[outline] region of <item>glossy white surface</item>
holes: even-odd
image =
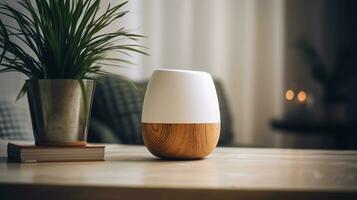
[[[219,106],[215,87],[211,75],[205,72],[182,70],[175,70],[159,69],[154,72],[149,82],[144,101],[142,117],[142,122],[147,123],[216,123],[220,122]]]

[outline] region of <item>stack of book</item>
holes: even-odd
[[[8,143],[7,154],[8,152],[8,159],[13,161],[20,162],[61,162],[84,161],[104,161],[105,147],[101,145],[95,145],[77,146],[65,147],[39,146],[22,144]]]

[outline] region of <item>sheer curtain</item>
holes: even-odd
[[[283,78],[284,8],[284,0],[131,0],[128,7],[131,11],[125,21],[125,25],[148,37],[141,42],[149,48],[150,56],[135,55],[133,59],[136,64],[133,68],[125,69],[124,73],[133,79],[148,79],[155,68],[170,68],[200,70],[209,72],[215,77],[223,82],[229,101],[234,122],[235,142],[241,144],[260,145],[269,146],[274,143],[274,137],[269,126],[271,118],[281,113],[283,108],[282,103]]]
[[[235,142],[240,144],[261,145],[267,146],[274,144],[274,137],[269,126],[269,120],[282,111],[283,68],[284,38],[284,0],[130,0],[129,5],[125,8],[131,11],[120,24],[114,24],[109,28],[115,30],[123,24],[136,32],[148,36],[141,42],[149,48],[150,56],[134,55],[131,59],[137,64],[129,68],[118,70],[118,73],[124,74],[134,79],[148,79],[154,69],[159,67],[166,68],[201,70],[209,72],[215,77],[222,81],[228,98],[234,122]],[[24,79],[16,74],[1,74],[0,79],[0,90],[4,92],[1,98],[14,99]],[[103,10],[107,7],[108,2],[118,4],[118,0],[102,0]],[[11,92],[5,89],[11,86]],[[21,102],[27,103],[25,97]]]

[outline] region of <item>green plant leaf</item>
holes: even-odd
[[[114,22],[119,20],[129,12],[121,9],[129,2],[126,1],[113,6],[109,4],[104,12],[99,11],[101,0],[16,0],[21,9],[17,9],[18,5],[9,5],[5,3],[0,3],[0,50],[0,72],[5,72],[16,71],[24,74],[30,79],[84,79],[89,77],[93,74],[98,75],[109,75],[103,68],[110,66],[119,67],[123,67],[123,64],[132,64],[126,57],[130,57],[132,53],[136,53],[148,55],[145,47],[137,43],[138,40],[145,37],[134,33],[130,30],[120,26],[116,31],[105,33],[103,31]],[[5,16],[15,21],[15,24],[7,24],[2,20]],[[108,53],[113,53],[117,53],[118,58],[108,57]],[[27,87],[23,87],[25,91]]]
[[[322,61],[321,57],[317,51],[314,47],[307,39],[303,38],[299,40],[298,40],[295,45],[296,47],[300,52],[310,68],[310,70],[314,79],[325,87],[327,87],[330,83],[330,75],[326,68],[324,63]]]

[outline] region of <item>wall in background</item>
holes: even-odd
[[[25,78],[23,75],[15,72],[10,72],[12,73],[0,73],[0,101],[2,100],[11,101],[15,101],[16,98],[24,82]],[[17,102],[17,103],[21,105],[22,106],[27,106],[27,101],[26,97],[21,99]],[[6,0],[4,1],[10,5],[16,5],[16,1]],[[5,18],[1,20],[3,20],[7,23],[11,22],[10,18]],[[19,10],[21,8],[15,7]]]
[[[269,126],[269,121],[272,117],[281,113],[283,108],[281,99],[283,78],[284,4],[284,0],[187,0],[131,0],[126,8],[130,10],[129,15],[119,24],[113,24],[110,29],[116,29],[123,25],[133,29],[138,33],[148,36],[143,42],[149,49],[150,56],[133,55],[132,60],[137,64],[127,69],[113,69],[115,72],[126,75],[134,79],[148,79],[154,69],[159,67],[170,68],[200,70],[209,72],[215,77],[222,81],[227,93],[234,120],[235,142],[241,144],[265,146],[271,146],[274,142],[274,136]],[[0,74],[0,90],[5,98],[13,98],[16,94],[24,79],[16,75]],[[114,0],[109,1],[103,1],[103,10],[108,2],[118,3]],[[114,55],[119,57],[124,55]]]
[[[306,91],[314,96],[314,104],[321,104],[319,105],[312,105],[319,111],[318,107],[322,105],[321,98],[322,92],[320,86],[312,79],[309,67],[303,60],[301,55],[294,46],[295,42],[304,37],[311,41],[318,51],[327,67],[331,69],[334,64],[339,49],[344,44],[348,44],[357,41],[357,15],[355,11],[357,2],[353,0],[317,0],[313,1],[307,0],[287,0],[285,3],[285,42],[284,73],[284,91],[288,89],[301,89]],[[276,145],[289,147],[296,146],[302,147],[306,144],[310,144],[316,147],[325,143],[329,143],[335,139],[322,136],[314,137],[294,135],[279,135],[278,133],[277,138]],[[357,97],[356,93],[351,93],[347,111],[349,114],[349,120],[355,120],[357,115],[356,101]],[[284,103],[284,110],[290,110],[291,104],[286,101]]]
[[[239,144],[266,146],[285,146],[298,140],[299,138],[282,137],[270,129],[269,122],[273,117],[281,117],[285,110],[289,107],[284,100],[283,96],[286,89],[291,88],[304,89],[319,96],[320,90],[319,86],[311,79],[309,70],[293,45],[299,38],[306,37],[312,41],[328,64],[332,65],[336,49],[341,42],[356,41],[357,30],[356,1],[350,0],[235,0],[131,0],[125,8],[131,11],[120,23],[112,25],[109,29],[114,30],[124,25],[132,29],[136,32],[149,37],[141,42],[149,48],[150,56],[133,55],[132,59],[136,65],[121,69],[111,68],[113,72],[125,75],[137,80],[148,79],[153,71],[157,67],[199,70],[210,72],[213,76],[221,80],[226,90],[234,120],[235,142]],[[0,74],[0,100],[14,100],[24,81],[25,77],[16,73]],[[351,120],[357,117],[356,94],[351,92],[350,104],[348,110]],[[117,4],[118,0],[102,0],[103,11],[109,3]],[[23,106],[27,106],[27,99],[24,98],[17,103]],[[16,2],[11,0],[4,0],[12,5]],[[124,55],[116,54],[112,56],[120,57]]]
[[[175,0],[168,1],[163,0],[131,0],[130,5],[130,13],[128,25],[149,38],[143,42],[149,49],[151,57],[139,56],[134,57],[139,68],[134,68],[128,73],[132,78],[147,79],[155,68],[161,67],[166,68],[201,70],[209,72],[215,77],[223,81],[229,101],[234,120],[235,142],[239,144],[270,146],[274,144],[274,135],[270,129],[269,122],[272,118],[282,112],[282,103],[284,40],[284,1],[280,0]]]
[[[336,30],[341,30],[346,27],[356,27],[353,20],[347,20],[346,24],[339,24],[350,17],[344,13],[351,13],[351,1],[318,0],[314,1],[304,0],[169,0],[131,0],[126,8],[130,10],[129,14],[120,24],[113,24],[110,29],[116,29],[123,25],[131,28],[136,32],[149,36],[143,42],[149,49],[150,56],[133,55],[132,60],[137,64],[129,68],[112,71],[127,75],[134,79],[147,79],[156,67],[200,70],[207,71],[222,80],[228,96],[234,119],[235,139],[236,143],[265,146],[276,144],[276,136],[270,128],[269,122],[273,117],[280,116],[284,110],[283,94],[285,89],[291,87],[299,87],[318,92],[319,88],[308,76],[308,71],[292,45],[299,37],[304,36],[311,38],[321,51],[326,59],[331,59],[332,52],[330,47],[336,45]],[[13,74],[0,74],[0,99],[14,99],[24,80],[23,75]],[[103,0],[103,9],[108,2],[117,3],[116,0]],[[347,34],[351,30],[342,30]],[[26,105],[26,98],[21,101]],[[338,38],[352,37],[347,35]],[[337,12],[335,7],[341,8]],[[15,2],[6,0],[11,3]]]

